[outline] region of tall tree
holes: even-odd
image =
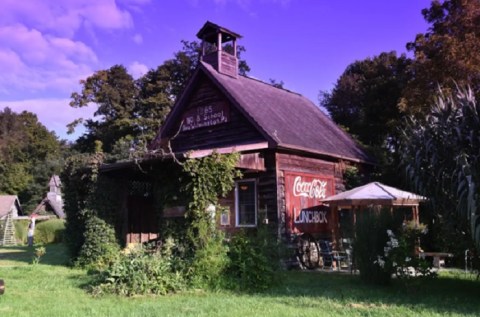
[[[399,159],[397,150],[399,137],[398,128],[401,124],[403,115],[397,106],[408,78],[407,70],[411,61],[403,55],[397,57],[396,52],[390,52],[350,64],[337,81],[332,92],[320,92],[320,105],[326,108],[335,122],[343,127],[369,149],[375,156],[379,164],[379,172],[382,177],[388,179],[390,184],[392,180],[398,180],[398,177],[391,177],[397,173],[397,167]]]
[[[320,97],[320,104],[327,109],[334,121],[346,128],[349,132],[357,137],[359,141],[368,146],[384,146],[394,138],[396,138],[396,128],[402,116],[397,106],[408,77],[406,71],[411,61],[403,55],[398,58],[395,52],[389,52],[370,58],[350,64],[337,81],[331,92],[321,92]]]
[[[44,196],[48,187],[48,181],[53,174],[60,172],[63,159],[63,151],[65,144],[61,143],[53,132],[48,131],[46,127],[39,122],[35,114],[25,111],[19,114],[6,107],[0,114],[0,192],[4,194],[9,194],[18,195],[24,209],[30,213]]]
[[[412,77],[405,91],[400,103],[401,109],[410,113],[428,113],[430,105],[434,104],[434,97],[439,86],[443,89],[445,95],[455,90],[456,85],[462,86],[468,85],[472,88],[476,95],[480,95],[480,44],[480,0],[448,0],[442,1],[434,0],[429,8],[421,11],[425,19],[431,25],[426,33],[417,35],[415,41],[407,44],[407,48],[415,54],[415,61],[411,66]]]
[[[74,92],[71,96],[72,100],[69,105],[75,108],[79,108],[87,106],[91,103],[95,103],[98,107],[94,114],[100,119],[87,119],[84,124],[88,132],[78,140],[77,144],[82,151],[93,151],[93,145],[95,140],[101,141],[104,147],[105,151],[110,152],[117,140],[124,136],[133,134],[135,127],[133,120],[137,91],[133,78],[128,73],[125,67],[120,65],[114,65],[110,69],[98,71],[86,79],[81,81],[83,87],[81,93]],[[83,121],[77,120],[71,124],[69,128],[73,129],[75,125]]]

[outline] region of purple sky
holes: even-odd
[[[62,0],[0,0],[0,110],[7,106],[15,111],[28,110],[37,114],[41,122],[62,138],[72,139],[79,135],[67,136],[65,126],[76,118],[90,116],[94,109],[72,109],[68,106],[70,93],[80,90],[79,80],[87,77],[97,70],[108,68],[115,64],[124,64],[135,78],[157,66],[181,48],[181,39],[194,40],[197,32],[207,20],[225,27],[244,36],[238,43],[246,47],[247,51],[243,56],[251,68],[250,76],[266,81],[271,78],[284,81],[286,88],[301,93],[318,105],[317,97],[319,90],[330,90],[348,64],[392,50],[405,54],[405,43],[414,40],[416,34],[425,32],[428,26],[421,15],[421,9],[428,7],[431,0],[369,0],[363,1],[297,0]]]

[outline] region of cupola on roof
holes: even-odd
[[[241,35],[231,31],[214,23],[207,21],[197,34],[197,37],[202,40],[202,49],[201,60],[211,65],[220,73],[236,78],[238,74],[237,43],[237,38],[241,38]]]
[[[242,38],[241,34],[236,33],[209,21],[207,21],[197,34],[197,37],[202,40],[211,43],[216,43],[218,38],[218,33],[222,34],[222,43],[228,42],[238,38]]]

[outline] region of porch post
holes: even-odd
[[[418,226],[419,222],[419,214],[418,205],[412,207],[413,215],[413,219],[416,225],[417,224]]]
[[[338,210],[338,206],[335,206],[333,209],[333,220],[332,237],[332,241],[335,242],[336,245],[338,245],[339,233],[338,235],[340,223],[339,222]]]

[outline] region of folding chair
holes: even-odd
[[[332,249],[332,242],[325,240],[319,240],[320,254],[323,260],[323,268],[337,269],[340,270],[341,268],[341,263],[348,263],[348,256],[346,252],[342,251],[336,251]]]

